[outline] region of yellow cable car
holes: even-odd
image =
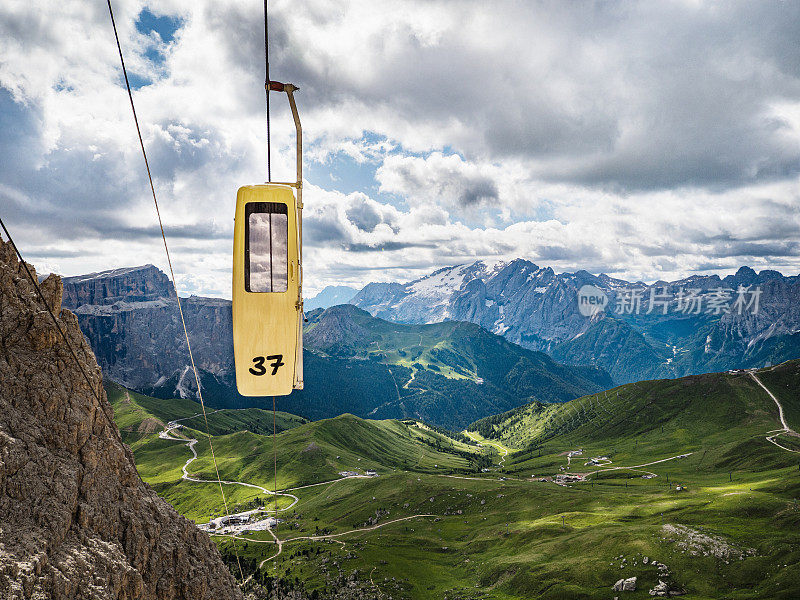
[[[287,93],[297,132],[297,181],[293,183],[273,183],[245,186],[238,189],[234,229],[232,306],[234,354],[237,389],[244,396],[277,396],[290,394],[292,389],[303,389],[303,359],[302,336],[303,314],[302,284],[302,130],[293,94],[296,86],[270,81],[269,90]]]

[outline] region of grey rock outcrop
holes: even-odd
[[[612,587],[612,591],[636,591],[637,577],[631,577],[629,578],[621,579],[616,582]]]
[[[681,596],[686,594],[686,590],[679,588],[674,588],[668,583],[660,579],[659,580],[658,584],[649,590],[649,595],[656,597],[672,597]]]
[[[140,480],[130,450],[122,444],[101,384],[101,371],[79,328],[76,316],[61,307],[62,281],[53,274],[42,283],[42,289],[88,378],[87,382],[9,246],[0,240],[0,491],[0,596],[5,600],[221,600],[239,600],[242,594],[212,541]]]

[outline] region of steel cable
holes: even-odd
[[[175,295],[188,352],[196,383],[210,449],[220,491],[227,519],[230,517],[227,500],[225,496],[214,450],[199,378],[192,351],[172,264],[159,207],[156,193],[136,111],[114,17],[111,0],[107,0],[108,7],[120,60],[135,125],[154,203],[171,277],[172,284]],[[242,581],[244,577],[235,538],[233,540],[235,554]]]

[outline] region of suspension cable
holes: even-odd
[[[111,419],[102,408],[102,402],[101,397],[92,383],[88,375],[66,335],[44,296],[39,283],[35,277],[33,276],[5,224],[0,217],[0,224],[19,259],[28,277],[54,323],[60,335],[81,372],[92,394],[100,406],[100,412],[104,415],[109,426],[113,434],[119,442],[123,442],[116,427],[114,427]]]
[[[111,4],[111,0],[107,0],[108,7],[130,104],[153,198],[173,287],[175,294],[185,339],[196,383],[211,454],[225,511],[226,517],[230,517],[227,500],[225,495],[219,470],[215,455],[198,373],[192,351],[173,268],[158,203],[151,172],[145,149],[132,94]],[[241,580],[244,581],[244,577],[235,537],[232,537],[235,554],[240,574]]]
[[[264,36],[265,58],[265,83],[266,105],[267,160],[267,166],[268,182],[271,182],[271,142],[270,119],[270,85],[269,62],[268,4],[268,0],[264,0]],[[272,443],[273,447],[274,479],[273,493],[275,505],[275,527],[277,530],[278,519],[277,470],[277,441],[276,412],[276,399],[274,395],[272,398],[273,428]]]
[[[273,410],[273,448],[274,470],[274,483],[273,492],[275,503],[275,526],[277,530],[278,516],[278,505],[277,482],[277,455],[276,432],[276,399],[274,395],[272,398]]]
[[[268,17],[268,0],[264,0],[264,36],[265,58],[265,84],[266,106],[266,123],[267,145],[267,171],[268,177],[267,181],[271,183],[271,142],[270,119],[270,95],[269,50]]]

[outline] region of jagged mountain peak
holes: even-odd
[[[557,353],[575,364],[602,364],[618,382],[764,364],[800,355],[800,300],[800,276],[786,277],[772,270],[758,273],[748,266],[723,279],[718,275],[693,275],[676,281],[630,282],[603,274],[596,276],[585,270],[556,274],[550,267],[540,267],[522,258],[508,262],[500,261],[489,269],[483,261],[441,269],[407,284],[385,284],[379,289],[368,286],[350,301],[382,319],[406,323],[430,323],[449,320],[470,321],[527,348]],[[760,287],[756,314],[739,314],[732,304],[714,312],[709,303],[713,296],[735,298],[740,286]],[[585,285],[594,285],[606,296],[608,309],[592,318],[579,312],[578,291]],[[679,289],[703,296],[705,304],[691,307],[679,303],[677,296]],[[624,307],[625,295],[636,298],[634,306]],[[632,356],[613,352],[615,347],[626,347]],[[664,296],[670,297],[667,315],[662,307]],[[615,318],[615,323],[603,323],[603,315]]]
[[[614,289],[630,285],[627,281],[618,278],[614,278],[604,273],[602,273],[596,277],[603,287],[607,289]]]
[[[359,290],[348,286],[336,285],[338,286],[327,286],[316,295],[305,300],[304,304],[306,312],[320,308],[327,308],[337,305],[346,303],[354,297]]]
[[[785,278],[780,272],[773,270],[763,270],[759,272],[759,276],[762,280],[775,279],[781,280]]]

